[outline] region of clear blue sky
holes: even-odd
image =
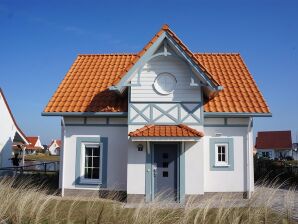
[[[270,107],[273,114],[273,118],[261,118],[255,119],[255,131],[262,130],[292,130],[295,139],[298,131],[298,0],[233,0],[177,1],[173,0],[155,1],[94,1],[28,0],[24,1],[6,0],[0,0],[0,85],[3,89],[18,123],[27,135],[40,135],[43,143],[47,143],[53,138],[60,138],[60,118],[42,117],[41,113],[60,82],[79,53],[138,52],[164,23],[168,23],[173,31],[179,36],[192,51],[199,52],[240,52],[256,81]]]

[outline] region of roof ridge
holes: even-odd
[[[240,53],[238,52],[209,52],[211,53],[207,52],[193,52],[193,54],[198,55],[196,54],[205,55],[240,55]]]
[[[120,53],[114,52],[116,53],[106,53],[90,54],[86,53],[88,54],[78,54],[78,56],[106,56],[104,55],[108,56],[112,56],[125,55],[135,55],[138,53],[128,53],[124,52]]]

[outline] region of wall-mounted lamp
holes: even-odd
[[[143,145],[142,144],[138,144],[137,147],[138,151],[143,151]]]

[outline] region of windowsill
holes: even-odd
[[[213,166],[219,168],[222,167],[230,167],[230,165],[228,164],[226,165],[215,165]]]
[[[94,185],[98,186],[102,185],[102,182],[99,180],[92,180],[94,181],[90,180],[89,180],[84,179],[80,180],[78,184],[81,185],[93,185],[94,187]]]

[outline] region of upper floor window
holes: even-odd
[[[215,166],[227,166],[229,165],[228,160],[228,144],[215,144]]]
[[[174,90],[176,86],[177,82],[176,78],[172,74],[168,73],[162,73],[158,75],[153,85],[154,85],[155,90],[159,93],[165,95],[169,94],[174,91]]]

